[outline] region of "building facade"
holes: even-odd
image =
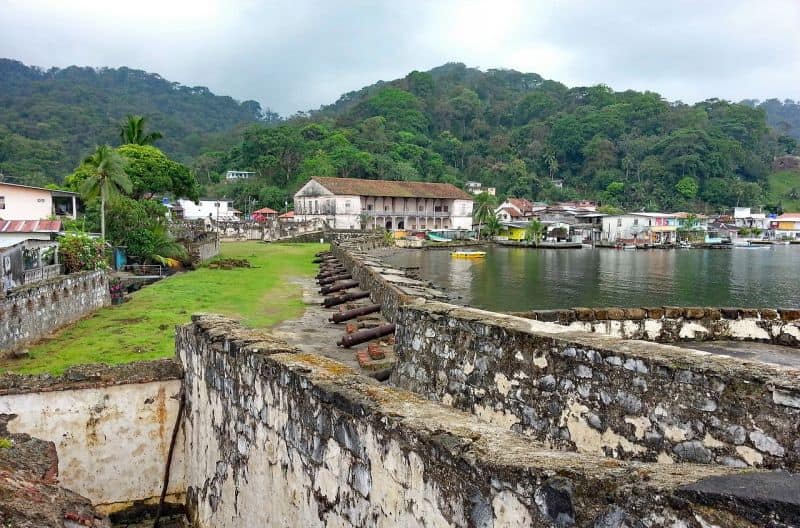
[[[7,220],[42,220],[55,216],[71,218],[76,218],[78,206],[78,193],[48,189],[0,182],[0,219]]]
[[[239,212],[234,209],[231,201],[224,199],[201,199],[196,203],[190,200],[180,199],[178,203],[183,212],[183,218],[188,219],[207,219],[223,221],[239,221]]]
[[[771,220],[770,227],[774,237],[779,239],[790,238],[795,239],[800,238],[800,213],[785,213]]]
[[[246,171],[228,170],[225,175],[226,180],[231,180],[248,179],[255,176],[255,172]]]
[[[602,231],[601,240],[613,242],[619,241],[624,242],[658,244],[673,244],[677,242],[678,219],[674,214],[662,213],[629,213],[621,215],[602,217]]]
[[[329,178],[317,177],[308,181],[294,196],[294,210],[296,221],[319,221],[335,229],[372,229],[381,228],[393,230],[472,229],[473,200],[469,194],[450,184],[400,181],[368,180],[345,178]]]

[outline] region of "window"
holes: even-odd
[[[617,220],[617,227],[622,227],[622,220],[623,219],[619,218]]]
[[[349,200],[345,202],[345,207],[346,209],[350,209],[351,207],[351,200],[350,202]]]
[[[419,205],[418,208],[418,212],[422,212],[424,211],[424,207],[423,205]]]
[[[374,210],[373,209],[373,204],[368,204],[367,206],[367,210],[370,211]]]
[[[639,219],[637,218],[638,219],[634,219],[633,224],[633,225],[638,226],[639,224]]]
[[[444,205],[443,207],[443,211],[446,212],[450,211],[449,210],[449,206],[448,205]]]
[[[4,196],[0,196],[0,209],[5,209],[5,198]]]

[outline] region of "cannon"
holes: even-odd
[[[325,295],[355,287],[359,286],[359,282],[355,280],[351,280],[328,286],[320,289],[319,293]]]
[[[344,303],[369,297],[370,293],[368,292],[353,292],[347,294],[329,297],[326,297],[323,302],[323,306],[327,308],[339,305]]]
[[[346,348],[368,341],[394,333],[395,329],[395,325],[392,323],[383,325],[369,329],[360,330],[351,334],[345,334],[336,345]]]
[[[346,272],[336,275],[332,275],[318,279],[319,286],[323,286],[327,285],[332,284],[340,280],[352,279],[352,275]]]
[[[338,313],[334,313],[329,320],[335,323],[339,323],[353,319],[362,316],[378,312],[381,308],[381,304],[372,304]]]
[[[339,274],[343,273],[347,271],[343,266],[332,266],[334,267],[321,268],[319,273],[317,274],[317,278],[324,278],[328,276]]]

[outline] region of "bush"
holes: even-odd
[[[94,239],[84,232],[76,231],[66,233],[64,236],[59,238],[59,251],[67,273],[73,273],[81,271],[104,269],[108,269],[108,264],[106,258],[104,244],[99,240]]]

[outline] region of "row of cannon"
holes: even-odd
[[[317,283],[321,286],[319,293],[326,296],[323,300],[322,306],[329,308],[369,297],[371,293],[363,291],[347,291],[359,287],[359,282],[353,279],[351,274],[330,251],[316,253],[313,263],[320,265],[320,271],[316,277]],[[395,330],[395,324],[388,323],[345,334],[336,345],[347,348],[382,337],[393,334]],[[375,313],[380,312],[381,304],[369,304],[333,313],[329,320],[335,323],[340,323]]]

